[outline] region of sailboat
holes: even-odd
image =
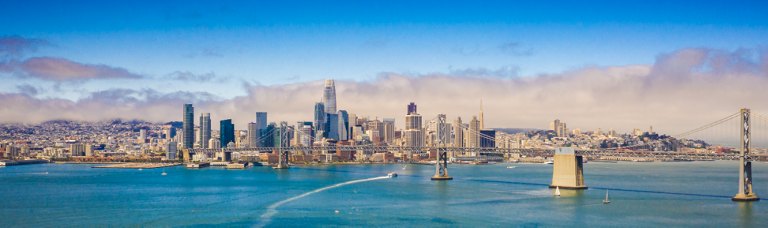
[[[605,199],[603,200],[603,204],[609,204],[610,202],[608,192],[608,190],[606,190]]]
[[[560,186],[556,187],[555,196],[559,197],[561,194],[560,189],[559,191],[559,187]]]

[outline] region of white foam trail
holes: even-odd
[[[277,208],[285,204],[302,198],[316,193],[343,186],[353,184],[383,179],[388,179],[388,176],[377,177],[349,181],[321,188],[296,196],[274,203],[267,207],[267,211],[261,215],[261,220],[259,224],[254,227],[263,227],[271,222],[271,217],[278,213]]]

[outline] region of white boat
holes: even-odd
[[[397,173],[393,172],[389,172],[387,175],[387,177],[392,178],[397,177],[398,175]]]
[[[164,170],[161,174],[162,176],[166,176],[167,174]]]
[[[559,197],[561,194],[560,189],[559,191],[559,187],[560,186],[556,187],[555,194],[555,196]]]
[[[508,166],[505,168],[510,169],[516,168],[516,166]]]
[[[609,204],[610,202],[608,192],[608,190],[606,190],[605,199],[603,200],[603,204]]]
[[[547,161],[543,163],[546,164],[550,164],[550,165],[554,164],[554,161],[550,160]]]

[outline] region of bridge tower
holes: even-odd
[[[438,148],[437,153],[437,159],[435,167],[436,167],[436,171],[435,175],[430,179],[439,181],[446,180],[450,180],[454,179],[452,177],[448,175],[448,169],[447,164],[448,160],[447,151],[445,148]]]
[[[280,141],[278,146],[277,144],[279,154],[278,155],[278,165],[272,168],[276,169],[285,169],[289,168],[288,161],[289,160],[290,140],[291,134],[288,129],[287,123],[283,122],[282,121],[280,129]]]
[[[750,109],[742,108],[740,111],[741,116],[740,133],[740,145],[741,145],[739,158],[740,162],[739,171],[739,188],[737,194],[731,199],[734,201],[756,201],[760,198],[753,192],[752,183],[751,159],[749,156],[749,151],[751,135]]]
[[[278,160],[278,164],[272,168],[276,169],[285,169],[289,168],[288,161],[288,152],[287,148],[280,148],[279,151]]]
[[[574,149],[569,147],[564,147],[555,149],[552,183],[551,182],[550,188],[555,188],[557,187],[567,189],[588,189],[584,182],[583,167],[583,157],[580,155],[576,155]]]

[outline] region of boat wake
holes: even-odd
[[[313,190],[314,191],[307,192],[300,195],[289,198],[272,204],[268,206],[266,212],[260,216],[260,223],[254,227],[263,227],[270,223],[273,216],[278,213],[277,208],[285,204],[305,197],[313,194],[325,191],[331,189],[353,184],[372,181],[377,180],[385,179],[389,179],[389,176],[383,176],[377,177],[354,180],[336,184]]]

